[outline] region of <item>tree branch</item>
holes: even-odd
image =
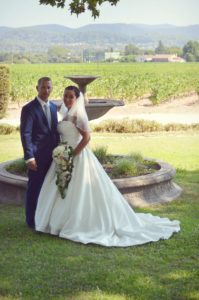
[[[71,1],[72,0],[68,1],[70,13],[78,15],[85,12],[87,10],[91,12],[92,16],[94,19],[100,15],[100,11],[98,7],[102,5],[104,2],[108,2],[112,5],[116,5],[120,0],[73,0]],[[55,6],[63,8],[65,7],[67,1],[65,0],[39,0],[40,4],[45,5],[50,5],[54,7]]]

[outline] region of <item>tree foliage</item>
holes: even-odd
[[[108,2],[112,5],[116,5],[120,0],[68,0],[70,1],[62,0],[40,0],[40,4],[55,6],[62,8],[66,8],[65,7],[67,3],[69,5],[69,9],[71,13],[71,14],[75,14],[78,15],[85,12],[87,10],[91,11],[93,17],[95,18],[99,16],[100,12],[99,8],[98,7],[102,5],[104,2]]]
[[[199,42],[195,41],[188,41],[186,45],[183,48],[183,54],[184,58],[188,61],[199,61]]]
[[[130,55],[134,54],[132,55],[142,54],[143,51],[135,45],[131,44],[127,44],[129,45],[126,45],[124,51],[126,56],[127,55]]]
[[[167,49],[164,45],[162,41],[160,40],[158,44],[157,48],[155,48],[155,53],[158,54],[166,54],[167,53]]]
[[[51,47],[48,51],[48,61],[51,63],[60,63],[60,62],[62,63],[67,62],[68,58],[69,52],[68,50],[59,46],[55,46]]]

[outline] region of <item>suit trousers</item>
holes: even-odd
[[[37,202],[39,195],[44,179],[52,161],[52,159],[49,160],[49,161],[41,163],[38,164],[38,167],[37,171],[28,170],[28,182],[26,194],[25,204],[26,222],[29,227],[34,228],[35,224],[34,220],[37,203]]]

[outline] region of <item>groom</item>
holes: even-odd
[[[38,96],[23,107],[21,114],[21,123],[20,127],[21,139],[24,152],[24,156],[28,169],[28,182],[25,205],[26,215],[26,222],[29,227],[34,228],[35,224],[34,219],[38,196],[46,174],[52,161],[52,151],[58,144],[59,140],[59,136],[57,132],[57,106],[48,100],[52,90],[52,80],[48,77],[43,77],[38,80],[36,88],[38,92]]]

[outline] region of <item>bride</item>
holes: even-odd
[[[62,142],[67,142],[74,149],[74,153],[72,177],[65,192],[65,196],[63,199],[56,184],[56,163],[53,161],[44,181],[39,197],[35,217],[35,226],[37,231],[49,233],[67,239],[85,244],[92,243],[108,246],[124,247],[142,244],[163,239],[169,239],[173,233],[180,231],[179,221],[175,220],[171,221],[167,218],[162,218],[149,214],[139,213],[135,213],[131,207],[121,194],[108,176],[99,162],[87,145],[90,139],[90,132],[87,115],[85,110],[83,97],[78,88],[74,86],[68,86],[64,92],[62,110],[65,108],[63,119],[58,125],[58,131],[61,137]]]

